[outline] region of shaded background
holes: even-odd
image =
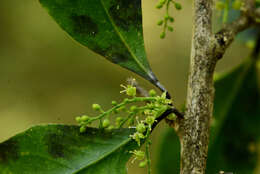
[[[119,93],[120,89],[119,85],[123,83],[127,77],[136,77],[141,84],[148,88],[153,88],[152,86],[132,73],[124,69],[107,61],[103,58],[80,45],[71,39],[66,33],[61,30],[55,22],[40,5],[37,0],[1,0],[0,3],[0,142],[5,140],[17,133],[22,131],[35,124],[54,123],[62,123],[75,124],[74,117],[86,113],[91,114],[95,114],[91,108],[92,103],[99,103],[105,108],[110,107],[111,100],[119,100],[123,98]],[[186,90],[186,86],[188,74],[191,36],[191,4],[188,0],[181,2],[183,6],[183,10],[179,12],[172,10],[175,20],[173,33],[167,33],[166,39],[163,40],[158,37],[162,29],[156,25],[157,21],[163,17],[165,13],[164,10],[155,10],[156,0],[143,0],[143,13],[144,33],[146,49],[151,66],[153,70],[160,80],[169,90],[178,106],[185,102]],[[228,50],[223,60],[221,60],[217,66],[217,71],[220,72],[227,70],[238,64],[248,55],[249,51],[242,42],[235,42]],[[160,133],[165,129],[166,124],[162,123],[153,136],[154,141],[152,154],[156,154],[156,147]],[[142,174],[145,170],[130,167],[130,173]]]

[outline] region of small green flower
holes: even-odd
[[[153,116],[148,116],[145,121],[148,125],[152,125],[155,121],[155,117]]]
[[[132,135],[129,136],[136,141],[139,146],[140,146],[140,142],[142,138],[143,140],[145,137],[142,133],[136,132]]]
[[[138,160],[143,160],[145,156],[145,152],[144,152],[140,150],[133,150],[135,151],[130,151],[130,153],[134,154],[135,158]]]
[[[139,123],[136,127],[137,132],[142,133],[144,133],[146,131],[146,127],[143,123]]]

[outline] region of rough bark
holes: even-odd
[[[226,49],[232,42],[237,34],[247,28],[255,22],[254,17],[251,12],[253,7],[252,2],[254,0],[248,0],[248,5],[243,10],[240,17],[234,22],[223,27],[220,31],[215,34],[212,33],[212,26],[211,22],[212,18],[212,10],[213,0],[194,0],[193,15],[193,30],[192,45],[190,63],[190,71],[188,83],[188,90],[185,117],[182,119],[180,118],[175,122],[171,124],[175,129],[180,138],[181,146],[181,174],[205,174],[209,140],[210,122],[213,111],[214,91],[213,76],[216,63],[223,55]]]
[[[187,110],[185,114],[185,118],[179,122],[179,126],[178,133],[180,137],[181,147],[181,174],[200,174],[204,173],[206,166],[207,153],[208,149],[210,119],[212,114],[214,93],[213,82],[213,74],[217,59],[215,57],[212,51],[213,46],[211,28],[212,8],[213,0],[194,0],[194,17],[192,45],[189,80],[188,85],[187,103],[186,106]]]

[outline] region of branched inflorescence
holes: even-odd
[[[141,160],[139,164],[140,167],[145,167],[147,164],[150,172],[150,162],[149,147],[151,143],[149,138],[152,130],[157,118],[162,115],[165,111],[171,109],[171,105],[172,101],[166,98],[166,92],[161,95],[157,95],[154,90],[149,90],[149,96],[145,97],[136,97],[136,87],[129,85],[126,86],[122,85],[123,89],[120,93],[125,93],[128,97],[121,102],[112,101],[112,108],[105,111],[102,108],[99,104],[93,104],[92,107],[94,110],[100,112],[99,116],[92,117],[85,115],[77,117],[76,116],[76,120],[80,126],[80,132],[86,132],[88,127],[95,121],[99,121],[99,128],[104,129],[110,130],[116,128],[121,128],[125,126],[135,128],[136,131],[130,136],[133,140],[137,142],[138,146],[144,143],[146,144],[146,153],[140,150],[136,150],[129,152],[134,155],[134,159]],[[168,117],[171,119],[177,117],[171,113]],[[116,117],[113,125],[111,120],[114,115]],[[120,116],[123,114],[127,115],[124,117]]]
[[[174,18],[169,14],[169,9],[171,4],[173,4],[176,10],[181,10],[182,8],[181,4],[176,2],[177,1],[171,0],[159,0],[158,5],[157,3],[156,8],[160,9],[164,7],[165,7],[166,11],[166,13],[163,19],[159,20],[157,24],[158,25],[163,27],[163,31],[161,32],[160,36],[163,40],[164,37],[165,39],[166,33],[167,30],[172,32],[173,31],[173,27],[169,25],[169,22],[172,23],[174,22]]]

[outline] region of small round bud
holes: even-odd
[[[93,104],[92,107],[95,111],[100,111],[101,110],[101,106],[98,104]]]
[[[74,119],[79,123],[82,121],[81,117],[79,116]]]
[[[139,123],[136,127],[137,132],[142,133],[144,133],[146,130],[146,128],[144,124],[143,123]]]
[[[168,25],[168,30],[172,32],[173,31],[173,27],[169,26]]]
[[[170,17],[167,13],[164,18],[166,19],[164,20],[168,20]]]
[[[160,4],[160,3],[156,5],[157,10],[158,9],[161,9],[163,6],[163,4]]]
[[[152,89],[152,90],[149,91],[149,95],[152,97],[155,97],[156,95],[156,91]]]
[[[173,17],[169,17],[170,22],[174,22],[174,18]]]
[[[139,163],[139,167],[142,168],[146,166],[147,164],[147,160],[143,161]]]
[[[86,131],[86,127],[85,126],[81,126],[80,129],[80,133],[84,133]]]
[[[110,124],[110,123],[109,119],[104,119],[102,123],[102,127],[107,128]]]
[[[148,125],[152,125],[155,121],[155,117],[151,116],[148,116],[145,121]]]
[[[176,9],[179,10],[183,9],[182,8],[181,4],[175,2],[174,4]]]
[[[167,33],[163,32],[160,34],[160,38],[163,39],[164,39],[166,34]]]
[[[106,129],[111,130],[115,128],[113,127],[115,126],[111,125]]]
[[[131,106],[130,110],[133,112],[136,112],[137,110],[137,106],[133,105],[135,106]]]
[[[89,120],[89,117],[85,115],[81,117],[81,120],[84,121],[84,122]]]
[[[167,118],[169,120],[175,121],[177,117],[176,115],[172,113],[173,114],[168,115]]]
[[[161,20],[157,22],[157,25],[161,26],[164,22],[165,21]]]
[[[116,101],[112,101],[112,105],[115,106],[117,105],[117,102]]]

